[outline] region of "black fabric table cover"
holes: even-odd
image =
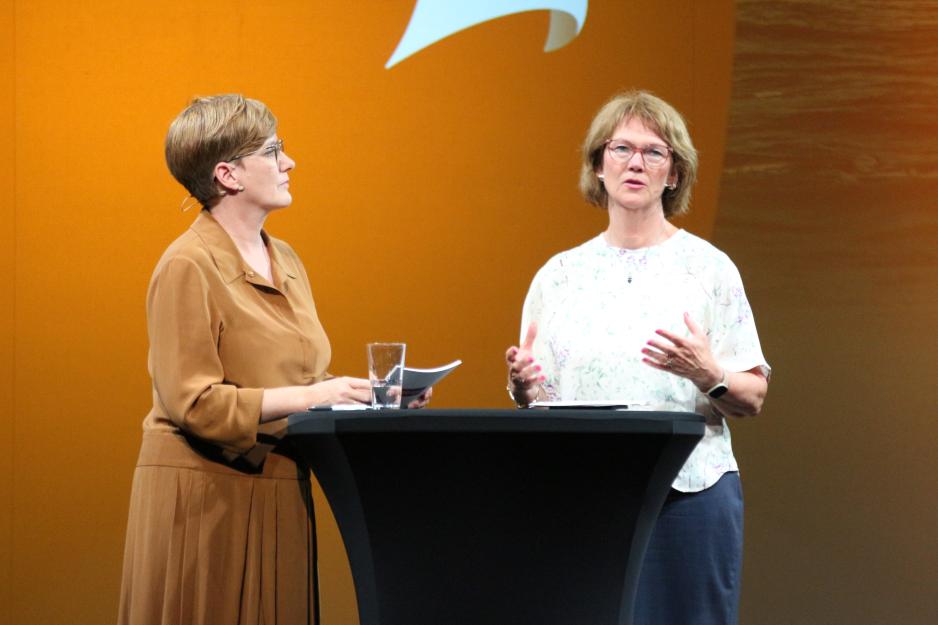
[[[470,410],[310,411],[289,416],[288,439],[307,459],[332,508],[351,562],[361,625],[578,625],[629,625],[642,558],[656,518],[676,474],[704,433],[704,417],[691,413],[620,411],[586,409]]]

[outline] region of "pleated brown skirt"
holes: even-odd
[[[315,531],[309,470],[286,455],[271,451],[260,470],[237,467],[199,451],[185,437],[171,433],[146,432],[133,480],[125,548],[118,625],[312,625],[316,619]]]

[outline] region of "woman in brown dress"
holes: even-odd
[[[289,176],[295,165],[277,135],[277,121],[264,104],[235,94],[195,99],[173,122],[166,138],[166,159],[171,173],[204,208],[191,227],[167,248],[152,275],[147,300],[153,407],[143,422],[143,441],[133,481],[125,550],[119,617],[120,624],[302,624],[317,620],[315,546],[309,470],[283,437],[284,416],[318,404],[369,403],[371,389],[366,379],[329,376],[330,345],[317,316],[305,267],[289,245],[268,235],[263,228],[268,213],[290,205]],[[410,406],[423,406],[429,397],[422,397]]]

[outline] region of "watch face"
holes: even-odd
[[[716,399],[724,395],[728,390],[728,386],[725,384],[719,384],[708,393],[709,397]]]

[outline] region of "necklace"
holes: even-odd
[[[617,249],[618,256],[624,264],[627,284],[632,284],[635,276],[645,271],[648,265],[648,248],[642,248],[638,250]]]
[[[669,240],[672,235],[668,231],[668,225],[666,221],[660,232],[653,238],[653,242],[641,247],[635,248],[631,248],[617,247],[609,243],[609,235],[608,231],[603,234],[603,238],[607,245],[616,252],[617,255],[625,265],[626,281],[628,285],[632,285],[634,276],[646,270],[648,265],[648,258],[650,251],[658,247],[662,244]]]

